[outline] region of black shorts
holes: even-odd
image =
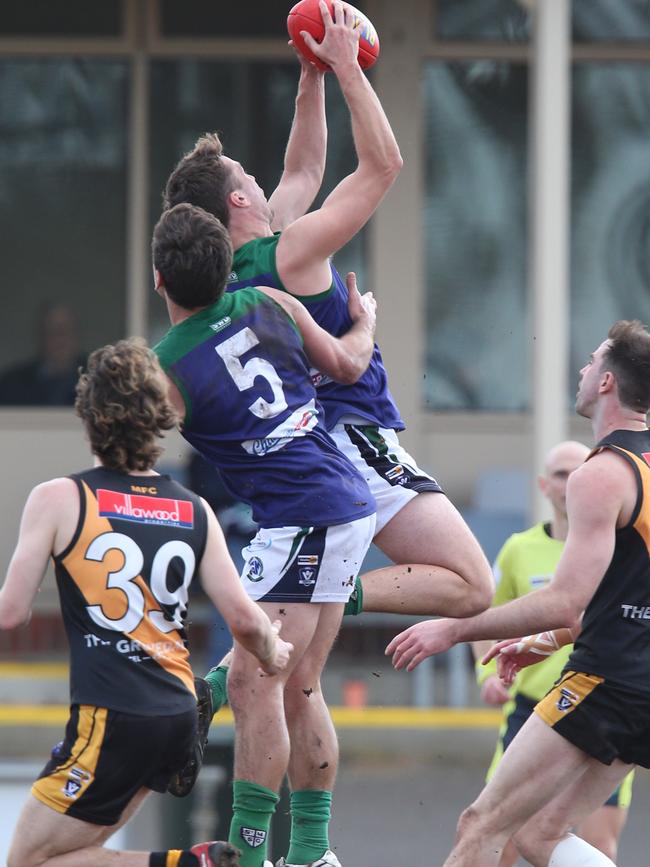
[[[589,755],[608,765],[616,759],[650,769],[650,695],[633,691],[628,688],[613,684],[598,676],[569,671],[564,673],[544,699],[537,704],[535,711],[543,720],[566,739]]]
[[[129,714],[89,705],[73,705],[63,741],[53,749],[51,758],[32,787],[32,794],[40,801],[56,811],[93,824],[110,826],[116,824],[135,794],[143,787],[165,793],[170,777],[182,767],[191,751],[197,729],[197,709],[175,715],[150,717]]]
[[[504,752],[512,742],[526,721],[534,711],[537,702],[518,692],[514,697],[514,706],[507,718],[505,730],[501,738],[501,745]],[[628,807],[631,800],[632,780],[633,773],[632,771],[604,803],[604,806],[621,807]]]

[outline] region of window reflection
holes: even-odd
[[[123,336],[125,309],[125,247],[127,91],[128,69],[126,62],[62,59],[0,60],[0,235],[3,241],[3,283],[8,296],[4,309],[3,339],[0,345],[0,374],[14,372],[39,357],[43,346],[43,308],[62,306],[73,311],[79,326],[73,357],[83,348],[92,347]],[[3,397],[4,404],[40,402],[37,388],[31,400]],[[53,386],[47,402],[62,403],[70,401],[53,397]]]
[[[621,318],[636,318],[650,322],[650,181],[648,147],[650,136],[650,67],[642,65],[606,65],[590,64],[575,66],[573,78],[572,248],[572,313],[571,398],[575,393],[575,371],[581,367],[585,358],[601,340],[612,322]]]
[[[515,42],[527,41],[531,36],[533,0],[438,0],[434,0],[437,39]],[[578,42],[601,41],[646,40],[650,38],[650,3],[646,0],[567,0],[571,7],[571,15],[573,39]]]
[[[515,0],[436,0],[437,38],[460,40],[490,40],[512,42],[519,42],[528,40],[530,36],[530,15],[527,2]]]
[[[646,0],[586,0],[573,0],[572,11],[573,37],[576,41],[607,40],[612,41],[650,39],[650,3]]]
[[[526,197],[525,193],[527,68],[493,61],[426,65],[424,80],[426,175],[424,227],[426,259],[426,360],[425,401],[428,408],[443,410],[516,410],[526,407],[528,386],[526,304]]]

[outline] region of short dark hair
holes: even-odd
[[[202,208],[215,216],[227,227],[229,224],[228,195],[236,186],[231,172],[221,158],[223,154],[223,146],[217,134],[209,133],[200,137],[192,150],[183,156],[174,169],[167,181],[163,195],[163,207],[165,211],[184,201]]]
[[[88,358],[86,370],[80,374],[76,389],[75,410],[84,423],[93,453],[99,457],[104,467],[124,472],[149,470],[162,452],[160,437],[178,423],[178,415],[169,400],[167,381],[156,356],[141,338],[130,338],[95,350]]]
[[[163,212],[154,230],[152,244],[152,255],[154,266],[159,272],[163,280],[166,292],[173,302],[185,309],[191,310],[208,306],[214,303],[222,296],[232,265],[232,245],[227,230],[217,218],[199,207],[184,203]]]
[[[650,408],[650,334],[644,324],[637,320],[619,320],[609,329],[608,336],[610,345],[603,357],[602,369],[611,371],[616,379],[620,403],[626,407],[647,414]]]

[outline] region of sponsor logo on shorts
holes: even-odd
[[[87,785],[92,779],[92,775],[83,769],[78,767],[73,767],[68,772],[68,777],[62,789],[63,794],[70,799],[76,799],[80,793],[83,787]]]
[[[248,571],[246,576],[250,581],[255,582],[261,581],[263,577],[264,567],[263,561],[259,557],[255,556],[248,561]]]
[[[312,566],[316,567],[319,563],[319,555],[315,554],[311,555],[306,555],[298,555],[297,561],[299,566]]]
[[[579,697],[573,692],[564,686],[560,691],[560,697],[557,702],[556,706],[559,711],[566,712],[571,708],[579,701]]]
[[[227,316],[220,319],[214,323],[211,323],[209,327],[215,332],[219,332],[231,324],[231,317]]]
[[[402,465],[399,464],[393,467],[392,467],[385,472],[385,476],[388,480],[392,481],[398,479],[404,475],[405,471]]]
[[[531,587],[537,589],[541,587],[547,586],[551,581],[552,575],[534,575],[536,576],[531,576],[530,581]]]
[[[267,836],[267,832],[263,830],[244,827],[240,827],[240,835],[245,842],[252,848],[256,848],[264,844]]]
[[[100,517],[113,518],[140,523],[190,528],[194,527],[193,518],[193,505],[191,501],[162,498],[142,495],[134,495],[98,488],[97,497]]]
[[[234,271],[232,272],[231,272],[227,280],[227,283],[230,283],[238,281],[238,274]]]

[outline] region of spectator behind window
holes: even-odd
[[[65,304],[49,303],[41,311],[38,323],[38,352],[36,356],[9,368],[0,374],[0,404],[17,406],[40,405],[52,406],[73,405],[75,398],[75,388],[78,377],[78,368],[85,363],[85,356],[80,347],[78,321],[75,312]]]

